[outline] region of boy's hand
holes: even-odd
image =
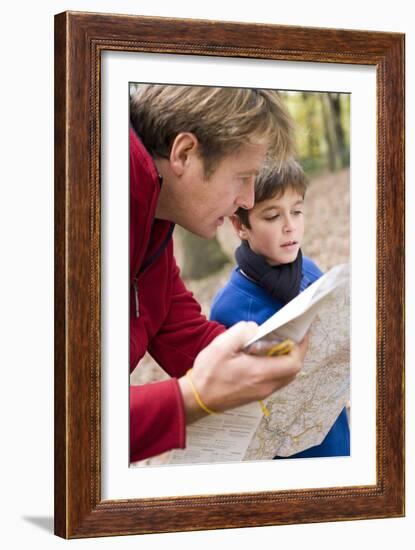
[[[254,337],[258,329],[257,323],[249,322],[240,322],[219,336],[197,356],[193,367],[192,378],[195,388],[204,404],[211,410],[219,412],[255,401],[264,399],[274,392],[294,380],[301,368],[308,345],[308,336],[289,353],[278,357],[254,357],[241,351],[247,342]],[[179,381],[185,405],[187,421],[191,422],[198,419],[206,414],[197,403],[188,379],[185,375]]]

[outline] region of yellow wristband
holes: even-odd
[[[192,369],[189,369],[186,373],[195,398],[198,404],[202,410],[211,415],[212,414],[216,414],[216,412],[210,409],[204,404],[199,395],[193,383],[193,382],[191,374]]]

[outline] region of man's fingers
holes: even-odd
[[[213,348],[222,355],[227,355],[233,353],[239,352],[246,344],[250,340],[255,336],[258,330],[258,325],[253,322],[249,322],[241,321],[233,326],[213,340],[209,347]]]
[[[245,369],[255,370],[257,377],[267,382],[287,377],[296,376],[301,371],[302,363],[298,356],[298,350],[295,354],[291,353],[286,355],[275,357],[254,356],[248,355],[242,357],[238,357],[238,362],[242,361],[241,366]]]

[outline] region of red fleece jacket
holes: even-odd
[[[130,460],[135,461],[159,454],[172,448],[185,448],[185,416],[183,402],[177,379],[185,374],[192,365],[199,351],[225,329],[222,325],[208,321],[201,313],[200,306],[185,287],[174,259],[171,235],[173,227],[172,223],[154,219],[161,183],[154,162],[134,132],[130,130],[130,346],[130,372],[135,368],[147,350],[161,367],[171,376],[169,380],[130,388]]]

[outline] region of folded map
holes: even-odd
[[[247,345],[262,339],[282,339],[289,338],[297,342],[301,341],[306,333],[310,332],[310,341],[302,371],[292,383],[277,391],[265,400],[265,405],[270,413],[268,417],[264,417],[260,404],[256,402],[219,414],[206,417],[188,426],[186,449],[172,451],[167,458],[166,464],[203,463],[271,459],[276,455],[286,457],[321,443],[349,400],[350,356],[350,310],[349,265],[344,264],[335,266],[260,326],[258,333]]]

